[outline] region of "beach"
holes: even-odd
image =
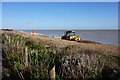
[[[80,42],[65,40],[63,40],[59,38],[55,38],[44,35],[42,35],[36,34],[33,38],[30,33],[24,32],[20,32],[20,33],[15,31],[16,33],[21,34],[22,34],[22,36],[31,38],[32,39],[36,42],[39,42],[40,39],[41,42],[45,42],[46,44],[50,44],[50,46],[54,45],[52,46],[65,47],[71,45],[78,45],[86,48],[93,49],[99,49],[97,50],[102,49],[103,49],[103,51],[107,50],[109,47],[110,49],[109,50],[111,50],[112,51],[113,49],[113,53],[117,53],[117,50],[118,46],[116,45],[108,44],[104,44],[100,43],[102,44],[98,43],[100,42],[87,40],[85,39],[86,40],[82,39],[84,40]]]
[[[95,41],[101,43],[106,44],[119,45],[118,42],[119,38],[118,40],[118,35],[120,31],[118,30],[74,30],[76,33],[76,35],[80,36],[82,39],[87,40]],[[42,35],[46,35],[46,36],[59,38],[64,35],[64,32],[69,30],[35,30],[35,33]],[[17,31],[22,31],[26,32],[31,33],[32,30],[19,30]]]

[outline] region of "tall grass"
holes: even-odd
[[[56,46],[46,47],[46,45],[44,44],[39,44],[31,40],[20,35],[12,34],[3,34],[2,37],[2,49],[4,53],[3,55],[3,59],[7,62],[8,66],[10,66],[12,72],[11,76],[16,76],[11,78],[13,79],[32,80],[41,79],[45,79],[43,80],[49,79],[49,68],[51,63],[55,63],[56,79],[67,79],[71,78],[76,79],[95,79],[102,78],[102,71],[106,66],[109,67],[113,67],[118,66],[118,63],[116,58],[108,56],[102,54],[103,52],[99,50],[95,51],[84,49],[75,45],[71,46],[63,47],[64,48],[59,48]]]
[[[3,54],[5,60],[7,60],[9,66],[10,65],[11,65],[13,70],[17,72],[19,76],[19,78],[23,79],[24,78],[27,76],[31,76],[30,79],[40,79],[40,78],[44,79],[49,78],[48,75],[48,70],[47,70],[49,66],[49,64],[52,60],[53,59],[51,55],[49,54],[53,52],[52,49],[48,49],[43,46],[45,45],[38,45],[35,43],[19,35],[13,35],[3,34],[3,39],[2,37],[3,42],[1,43],[3,43],[3,47],[2,47],[5,54]],[[26,72],[30,74],[25,74],[23,73],[27,73]],[[26,54],[27,52],[27,56]]]

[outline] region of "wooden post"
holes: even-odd
[[[28,48],[26,46],[25,51],[25,66],[28,66]]]
[[[55,80],[55,64],[53,63],[51,63],[49,67],[49,71],[47,72],[49,72],[49,76],[50,80]]]

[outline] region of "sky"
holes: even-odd
[[[98,29],[118,29],[118,3],[116,2],[2,2],[2,28],[10,28],[18,30],[20,29],[23,30],[23,29],[28,30],[32,29],[41,30],[59,30],[74,29],[79,30]]]
[[[4,2],[118,2],[120,0],[1,0]]]
[[[0,30],[2,27],[2,3],[0,1]]]

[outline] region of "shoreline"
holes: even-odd
[[[90,38],[85,38],[85,36],[81,36],[83,37],[79,36],[84,40],[79,42],[88,43],[92,43],[105,44],[111,45],[120,46],[120,43],[119,45],[117,41],[117,43],[113,43],[108,41],[108,44],[106,40],[106,42],[99,40],[95,40],[89,37]],[[51,35],[53,34],[49,35],[46,35],[38,33],[36,34],[40,35],[38,34],[46,36],[53,38],[61,38],[61,36],[57,36],[56,34]],[[76,31],[85,31],[83,30],[74,30]],[[92,30],[85,30],[86,31],[90,31],[91,33]],[[38,31],[40,30],[36,30],[36,32]],[[46,31],[50,31],[52,30],[48,30]],[[63,30],[61,31],[65,31],[67,30]],[[102,30],[98,30],[97,31],[101,31]],[[111,31],[113,30],[109,30],[107,31]],[[96,31],[97,30],[95,30],[92,31]],[[47,30],[42,30],[45,31]],[[41,29],[40,31],[42,31]],[[59,29],[58,31],[60,31]],[[117,31],[116,29],[115,31]],[[54,31],[54,30],[53,29],[53,31]],[[56,31],[56,30],[55,29],[55,31]],[[26,30],[26,32],[27,32],[27,31]],[[84,33],[85,32],[83,32],[83,33]],[[95,37],[95,39],[96,39],[96,38]]]
[[[48,42],[49,45],[49,41],[51,44],[54,45],[54,44],[59,46],[60,45],[60,46],[62,45],[63,46],[65,45],[68,46],[68,45],[80,45],[80,46],[83,45],[86,46],[86,47],[89,46],[89,47],[92,46],[93,47],[95,45],[95,46],[98,45],[98,46],[105,46],[106,45],[106,46],[112,46],[117,48],[117,47],[120,47],[120,46],[117,45],[113,45],[113,44],[103,44],[103,43],[99,43],[100,42],[92,41],[92,40],[86,40],[86,39],[85,40],[84,39],[82,41],[76,42],[76,41],[69,41],[69,40],[64,40],[59,38],[53,38],[53,37],[50,37],[45,35],[39,35],[39,34],[36,34],[33,38],[32,35],[28,32],[23,31],[21,32],[21,31],[16,31],[16,30],[13,30],[13,31],[4,31],[4,32],[8,32],[8,33],[10,32],[16,34],[16,33],[25,37],[27,37],[27,38],[32,38],[34,40],[34,39],[37,39],[38,40],[40,39],[41,41],[43,41],[43,42],[45,41]],[[39,42],[39,41],[36,41]],[[41,39],[40,38],[41,38]]]
[[[76,35],[80,36],[82,39],[86,40],[100,43],[105,44],[115,45],[119,46],[120,44],[118,44],[118,39],[117,34],[118,36],[118,30],[117,32],[115,31],[110,32],[112,31],[109,32],[107,31],[108,32],[102,31],[104,32],[99,31],[101,32],[97,31],[90,31],[92,30],[84,31],[80,30],[79,32],[77,29],[76,34]],[[35,30],[35,32],[39,34],[39,33],[43,35],[45,35],[49,37],[60,38],[62,36],[63,36],[64,31],[57,30],[56,32],[56,30],[50,31],[52,30],[47,30],[41,31],[43,30],[38,31],[40,30]],[[31,30],[26,30],[28,31],[24,31],[27,32],[31,33]],[[114,32],[113,33],[113,34],[110,33]],[[114,37],[113,35],[114,33]]]
[[[98,42],[94,40],[84,39],[78,42],[81,43],[91,43],[102,44],[107,45],[120,46],[120,44],[110,44]],[[0,30],[3,31],[14,31],[19,32],[24,34],[25,33],[31,34],[31,32],[28,32],[24,30],[14,30],[12,29],[8,30],[10,29],[6,29],[4,30]],[[61,39],[61,37],[55,36],[54,35],[51,37],[43,34],[37,33],[35,33],[35,35],[40,36],[51,38]],[[68,41],[70,40],[65,40]],[[32,31],[31,29],[30,31]],[[45,29],[45,31],[46,31],[46,30]],[[49,30],[48,29],[48,31],[49,31]],[[76,31],[77,31],[77,30],[76,29]],[[78,31],[79,31],[79,30],[78,29]],[[82,31],[82,30],[81,29],[81,31]],[[90,31],[91,31],[91,30],[90,29]]]

